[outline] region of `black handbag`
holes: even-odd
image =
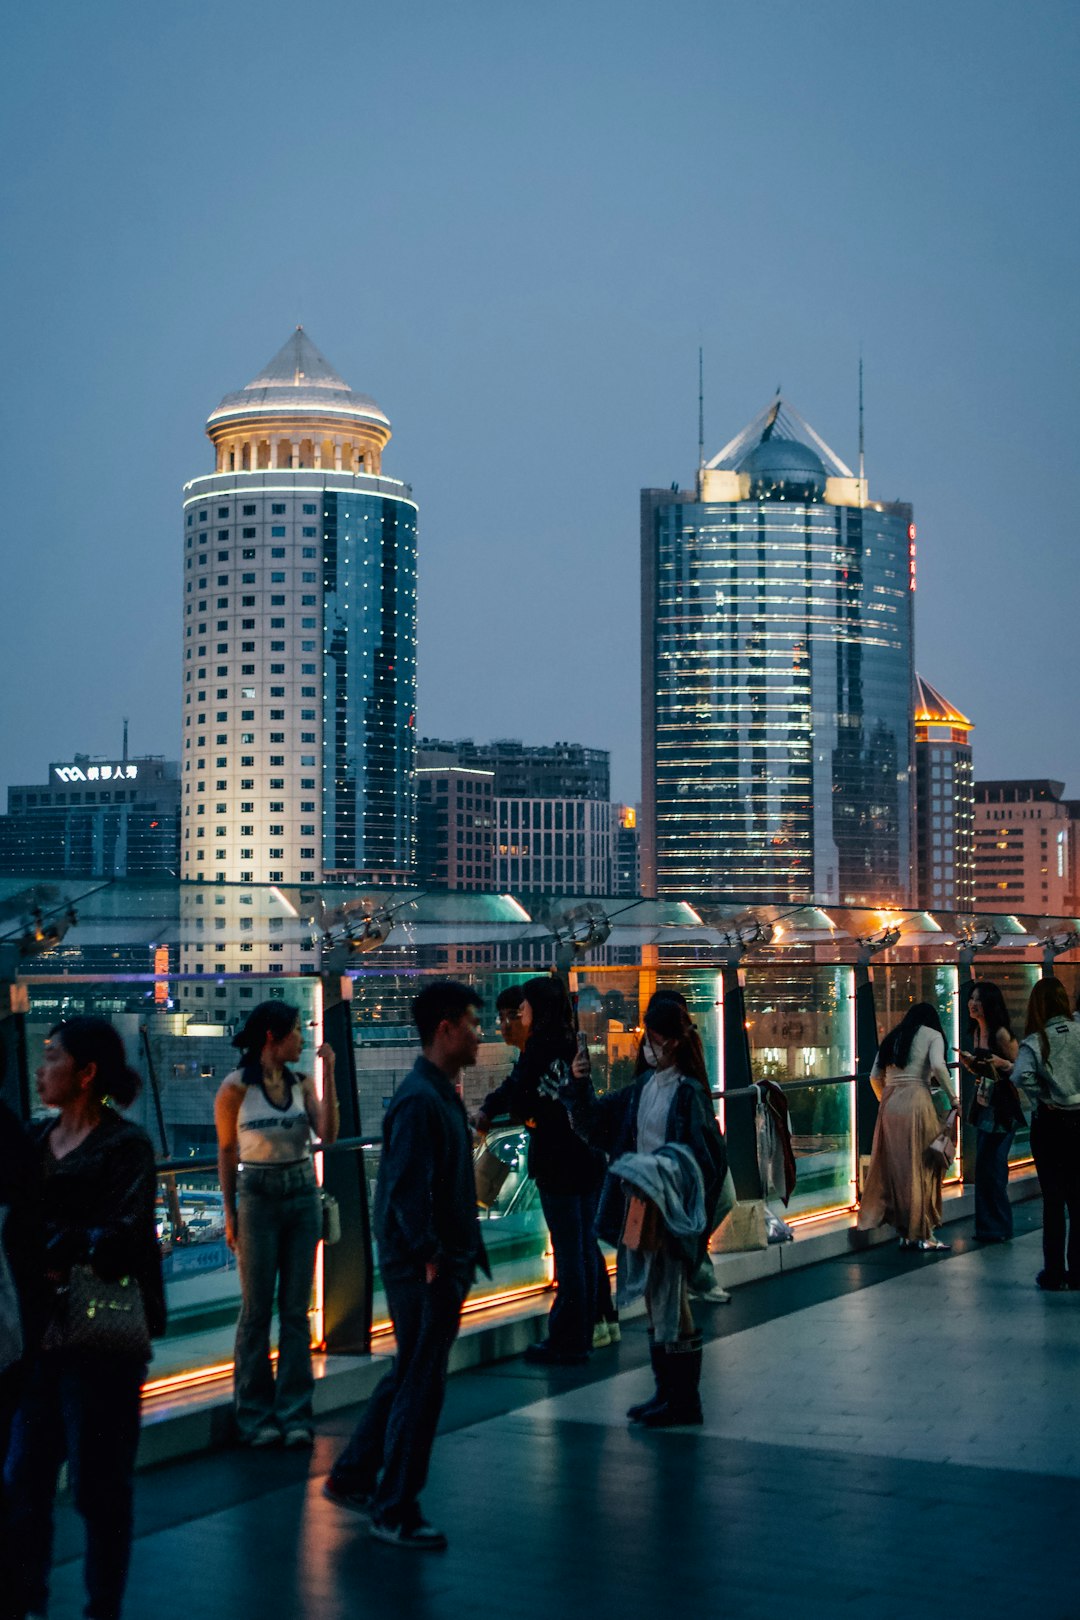
[[[73,1265],[67,1285],[58,1290],[55,1311],[45,1337],[45,1348],[96,1354],[104,1354],[150,1360],[152,1349],[146,1313],[140,1288],[135,1278],[127,1276],[111,1281],[102,1280],[89,1265]]]

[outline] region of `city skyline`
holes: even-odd
[[[153,29],[125,2],[94,18],[65,4],[63,30],[21,13],[8,41],[17,68],[4,112],[17,160],[4,180],[9,251],[0,282],[12,311],[5,441],[16,466],[49,465],[35,496],[10,503],[4,526],[8,589],[19,602],[1,649],[10,702],[0,728],[5,783],[34,780],[48,759],[109,752],[128,713],[134,748],[178,757],[175,491],[198,463],[201,414],[297,321],[395,418],[395,471],[424,492],[418,726],[432,735],[571,737],[612,751],[614,797],[638,798],[636,490],[691,479],[696,457],[696,353],[706,349],[706,445],[710,454],[778,384],[848,461],[855,459],[857,352],[866,353],[867,472],[885,499],[904,492],[920,520],[916,659],[978,724],[977,773],[994,777],[1080,777],[1080,747],[1052,708],[1038,651],[1069,646],[1080,593],[1059,556],[1069,525],[1056,498],[1076,407],[1076,222],[1063,207],[1077,134],[1072,82],[1080,23],[1068,5],[994,6],[916,4],[888,18],[839,1],[818,7],[677,4],[669,14],[670,53],[653,52],[635,5],[553,6],[544,29],[492,5],[407,5],[355,35],[345,6],[314,8],[336,48],[281,65],[282,8],[239,5],[223,20],[198,5]],[[240,167],[222,158],[249,123],[256,88],[274,110],[274,154]],[[396,64],[409,61],[409,119],[398,117]],[[677,254],[665,238],[668,217],[690,222]],[[306,224],[293,225],[289,203],[304,199]]]

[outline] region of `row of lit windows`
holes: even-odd
[[[217,517],[218,521],[231,520],[232,508],[228,505],[220,505],[217,509]],[[256,516],[258,511],[257,503],[244,503],[241,508],[241,515],[245,517]],[[271,502],[271,515],[285,515],[287,510],[286,502]],[[318,509],[315,503],[303,503],[302,508],[303,515],[317,515]],[[209,507],[198,511],[198,523],[206,523],[209,519]],[[187,515],[186,526],[193,527],[196,513],[192,512]]]

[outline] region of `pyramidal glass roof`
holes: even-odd
[[[759,446],[772,440],[793,440],[812,450],[820,457],[831,476],[852,478],[856,475],[825,442],[798,411],[778,394],[774,400],[760,412],[706,464],[707,469],[741,471]]]

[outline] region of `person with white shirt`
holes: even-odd
[[[946,1093],[953,1108],[959,1108],[947,1063],[944,1032],[936,1009],[928,1003],[916,1003],[881,1043],[869,1078],[880,1101],[869,1167],[860,1203],[858,1226],[861,1231],[891,1224],[898,1233],[901,1249],[946,1250],[951,1246],[935,1238],[935,1230],[941,1219],[941,1192],[945,1165],[927,1153],[942,1127],[931,1093],[935,1084]]]

